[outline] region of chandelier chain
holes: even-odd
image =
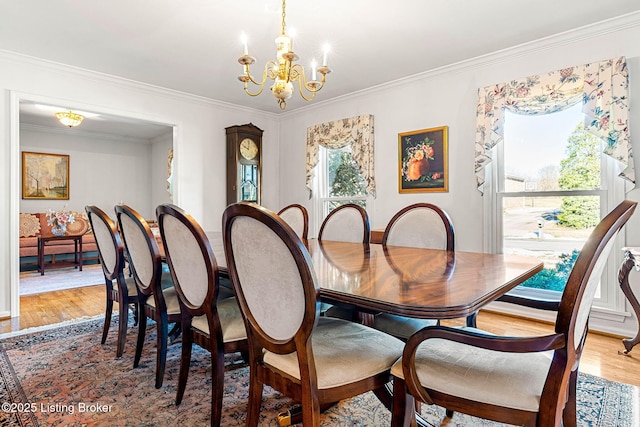
[[[286,34],[286,26],[285,22],[286,14],[286,0],[282,0],[282,19],[281,34],[284,35]]]

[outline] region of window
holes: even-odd
[[[544,261],[545,269],[522,285],[517,291],[527,293],[562,292],[569,274],[584,243],[601,218],[621,200],[623,181],[616,177],[618,170],[614,161],[602,155],[602,140],[584,129],[584,116],[581,102],[563,111],[539,115],[521,115],[506,110],[504,117],[504,141],[493,149],[495,200],[493,214],[496,232],[493,244],[496,252],[535,256]],[[603,282],[596,297],[604,305],[608,304],[616,284]]]
[[[314,199],[313,228],[318,231],[323,220],[330,211],[341,204],[356,203],[366,208],[367,197],[375,197],[374,156],[374,128],[372,114],[353,117],[317,124],[307,128],[306,184]]]
[[[538,253],[552,269],[568,270],[575,253],[592,225],[624,198],[624,181],[616,176],[634,181],[632,150],[629,134],[629,101],[628,68],[624,56],[611,59],[573,66],[479,88],[476,115],[475,171],[478,188],[484,194],[485,232],[484,250],[492,252]],[[614,252],[609,258],[594,311],[619,321],[624,315],[624,302],[616,288],[616,274],[622,254]],[[583,135],[586,141],[591,133],[605,143],[590,139],[586,148],[570,141],[573,132]],[[551,120],[547,123],[539,121],[527,130],[510,111],[519,113],[533,120]],[[566,136],[562,139],[541,135],[532,142],[526,142],[526,137],[548,129],[551,136],[562,135],[562,128]],[[554,292],[548,289],[541,290],[524,287],[518,290],[525,293]],[[588,133],[581,132],[578,126],[581,121],[580,113],[585,113],[584,124]],[[591,149],[599,144],[602,150],[600,156]],[[517,133],[506,137],[507,126]],[[515,215],[517,205],[522,215]],[[617,245],[624,244],[621,237]]]
[[[338,149],[319,147],[319,153],[318,172],[315,179],[316,183],[316,209],[318,226],[329,213],[338,206],[349,203],[354,203],[366,208],[367,195],[366,182],[360,173],[358,167],[351,154],[351,145]]]

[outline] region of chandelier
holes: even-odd
[[[237,78],[244,84],[244,91],[251,96],[257,96],[262,93],[267,78],[274,81],[271,90],[282,110],[286,109],[286,100],[292,96],[294,91],[293,83],[297,82],[299,92],[302,98],[308,101],[314,98],[316,93],[321,90],[324,85],[326,77],[331,71],[327,64],[327,57],[328,47],[325,45],[323,63],[319,68],[314,58],[311,65],[312,71],[311,80],[307,82],[303,66],[293,62],[299,59],[292,49],[292,39],[286,33],[286,0],[282,0],[282,15],[281,34],[275,40],[277,50],[276,61],[270,61],[266,63],[261,80],[257,81],[250,73],[250,66],[256,62],[255,58],[248,53],[248,47],[246,38],[243,34],[244,54],[237,60],[243,67],[243,74]],[[259,87],[257,92],[251,92],[248,87],[249,82]],[[321,79],[316,79],[319,72]]]
[[[75,127],[81,124],[84,118],[85,117],[70,110],[68,111],[58,112],[55,114],[58,120],[64,125],[70,127]]]

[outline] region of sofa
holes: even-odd
[[[28,265],[37,268],[38,244],[38,237],[42,235],[51,236],[51,226],[47,224],[47,213],[20,213],[19,251],[21,271],[29,269]],[[90,229],[90,224],[85,213],[74,212],[74,222],[67,225],[67,235],[74,235],[82,234],[83,263],[98,261],[97,247],[94,236]],[[70,240],[55,240],[47,243],[44,254],[46,263],[56,263],[56,257],[60,260],[74,259],[74,242]]]

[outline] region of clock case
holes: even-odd
[[[261,178],[262,140],[263,130],[250,123],[248,124],[226,127],[227,186],[227,204],[231,204],[243,201],[250,201],[261,205]],[[258,148],[258,154],[252,159],[245,159],[240,153],[240,142],[247,138],[253,140],[256,144]],[[251,179],[245,181],[242,176],[243,172],[247,177],[252,175],[255,182],[249,182]],[[252,187],[252,183],[256,185],[255,194],[250,191],[247,187]]]

